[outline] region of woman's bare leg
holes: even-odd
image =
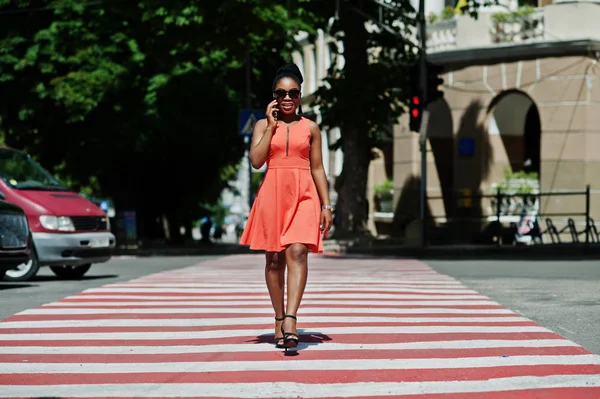
[[[284,295],[286,258],[284,252],[267,252],[266,256],[265,279],[271,300],[275,313],[275,318],[282,318],[284,315]],[[282,321],[275,321],[275,337],[277,338],[282,337],[281,328]]]
[[[307,281],[308,273],[308,267],[307,263],[308,255],[308,249],[306,245],[297,243],[291,245],[286,249],[285,254],[288,269],[287,284],[287,305],[286,314],[295,316],[299,308],[304,292]],[[283,323],[284,329],[286,333],[290,333],[297,334],[296,324],[296,320],[291,318],[286,318]]]

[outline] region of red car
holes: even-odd
[[[13,270],[9,270],[5,273],[4,280],[13,281],[27,281],[34,277],[41,266],[49,266],[57,276],[65,278],[80,278],[89,270],[92,264],[105,262],[110,260],[116,239],[110,230],[110,221],[106,213],[96,205],[63,185],[46,170],[25,153],[11,148],[0,147],[0,191],[7,201],[20,207],[26,213],[33,240],[33,246],[30,260]]]

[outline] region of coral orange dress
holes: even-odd
[[[289,244],[300,243],[307,245],[309,250],[316,253],[324,251],[320,227],[321,206],[319,196],[310,169],[311,131],[309,119],[303,117],[293,125],[278,123],[272,137],[267,163],[267,171],[258,192],[239,243],[248,246],[253,250],[264,250],[270,252],[278,252],[284,250]]]

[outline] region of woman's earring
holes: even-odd
[[[298,111],[301,116],[303,113],[301,104],[299,104]]]

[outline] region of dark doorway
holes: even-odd
[[[540,152],[541,148],[541,126],[539,113],[535,105],[532,103],[526,115],[524,131],[524,161],[523,170],[528,173],[532,172],[536,172],[539,177],[541,166],[540,164],[541,158]]]

